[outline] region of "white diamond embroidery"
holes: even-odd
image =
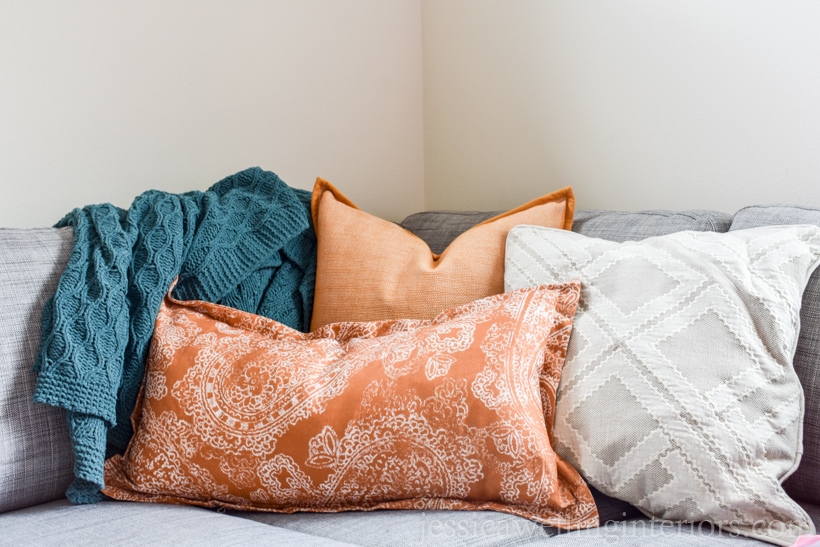
[[[678,287],[679,283],[660,268],[645,258],[641,257],[626,257],[611,264],[592,281],[604,297],[611,301],[625,315],[631,314],[641,307],[649,304],[658,297],[666,294]]]
[[[671,366],[676,368],[684,378],[695,386],[701,392],[707,392],[732,380],[738,372],[755,365],[755,358],[730,328],[715,311],[710,310],[695,319],[695,321],[661,341],[658,345],[659,350],[667,357]],[[693,344],[692,340],[709,340],[710,344]]]
[[[587,237],[567,231],[519,225],[508,236],[505,263],[505,289],[509,291],[532,285],[581,279],[581,297],[557,399],[554,430],[556,449],[598,489],[636,505],[649,515],[662,519],[718,522],[728,531],[788,546],[801,534],[814,534],[814,526],[803,509],[788,497],[780,484],[798,465],[801,451],[803,394],[792,364],[799,328],[799,314],[803,287],[820,260],[820,228],[813,226],[777,226],[723,233],[683,232],[622,244]],[[776,522],[779,534],[754,526],[755,522]]]

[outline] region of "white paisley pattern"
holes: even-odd
[[[203,345],[182,380],[174,384],[173,395],[190,403],[183,411],[191,418],[198,433],[205,442],[234,455],[248,452],[255,457],[261,457],[275,450],[277,440],[290,426],[311,415],[322,412],[327,401],[336,397],[346,388],[348,377],[365,363],[348,359],[343,365],[328,371],[328,355],[318,348],[287,341],[273,346],[269,341],[244,334],[229,336],[224,334],[206,343],[198,339],[197,345]],[[269,365],[271,362],[279,364],[284,374],[274,374]],[[196,419],[205,416],[209,419]]]
[[[428,380],[445,376],[456,359],[450,354],[464,351],[471,346],[474,340],[475,323],[467,321],[449,321],[425,331],[424,337],[419,339],[417,332],[407,331],[393,334],[386,354],[382,357],[385,374],[394,379],[407,374],[413,374],[422,368]]]
[[[332,427],[326,426],[319,435],[310,440],[307,464],[313,467],[330,469],[332,473],[321,487],[323,503],[330,506],[353,503],[368,506],[385,498],[403,499],[430,496],[445,498],[461,498],[468,495],[471,487],[484,477],[467,429],[462,436],[454,433],[449,423],[464,423],[467,413],[465,384],[447,378],[428,399],[422,399],[413,393],[398,393],[385,382],[374,382],[366,388],[361,409],[362,418],[349,423],[342,438],[338,439]]]
[[[582,477],[553,453],[541,406],[552,405],[579,294],[578,282],[501,294],[443,312],[435,319],[332,324],[305,335],[270,320],[213,304],[175,301],[168,295],[160,311],[145,387],[136,411],[136,433],[125,454],[106,461],[106,494],[119,499],[187,503],[215,507],[286,512],[392,508],[443,509],[490,509],[519,515],[558,527],[577,528],[597,525],[597,510]]]
[[[191,344],[201,330],[189,317],[182,315],[167,316],[159,313],[155,326],[152,343],[149,350],[149,362],[168,363],[178,350]],[[159,366],[151,368],[148,372],[151,380],[145,383],[146,389],[145,397],[157,399],[164,397],[167,393],[167,387],[164,381],[164,369]]]

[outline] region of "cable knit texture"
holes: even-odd
[[[75,479],[66,495],[73,503],[92,503],[102,499],[104,457],[123,452],[133,433],[130,417],[141,385],[147,351],[162,298],[176,276],[175,296],[182,300],[204,300],[259,314],[306,332],[309,328],[315,279],[316,241],[310,217],[310,192],[289,188],[276,174],[254,167],[221,180],[207,191],[176,194],[150,190],[137,197],[127,211],[106,203],[73,210],[55,226],[73,226],[74,242],[69,262],[54,296],[45,304],[41,344],[34,368],[39,375],[33,400],[67,409],[68,426],[75,454]]]

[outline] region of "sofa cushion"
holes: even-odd
[[[430,319],[442,310],[503,292],[504,246],[507,232],[516,224],[525,223],[569,229],[573,219],[574,199],[571,188],[565,188],[531,201],[517,208],[492,218],[462,234],[439,255],[433,254],[423,240],[390,222],[361,211],[337,189],[325,180],[318,179],[313,192],[312,210],[317,239],[317,272],[311,330],[333,322],[364,321],[406,318]]]
[[[672,211],[659,210],[635,212],[575,210],[572,231],[585,235],[619,242],[642,239],[686,230],[726,232],[733,218],[729,214],[706,210]],[[473,226],[498,214],[494,212],[429,211],[414,214],[407,217],[401,222],[401,226],[417,235],[427,243],[433,253],[440,253],[458,236]]]
[[[0,229],[0,348],[0,513],[61,498],[72,479],[73,458],[63,409],[32,402],[36,377],[32,368],[39,344],[42,311],[46,300],[52,295],[71,251],[72,233],[70,228],[59,229],[46,228],[42,229]]]
[[[200,508],[174,505],[151,505],[136,503],[106,501],[91,505],[72,505],[65,499],[0,515],[0,545],[42,547],[62,547],[76,545],[91,547],[142,547],[146,545],[163,545],[199,547],[203,545],[234,546],[261,545],[316,546],[345,546],[350,544],[297,531],[266,525]]]
[[[605,545],[640,547],[648,545],[687,547],[694,545],[701,547],[721,546],[730,547],[765,547],[768,543],[723,532],[707,524],[679,524],[663,523],[645,518],[631,518],[628,522],[602,521],[601,527],[578,531],[560,533],[557,529],[543,526],[519,517],[489,512],[403,511],[381,511],[369,513],[359,512],[340,514],[295,513],[291,515],[243,512],[229,514],[291,530],[369,547],[413,547],[422,545],[436,547],[503,547],[537,545],[543,547],[591,547]]]
[[[667,547],[759,547],[772,546],[769,543],[723,531],[708,523],[676,523],[645,519],[632,519],[624,522],[610,522],[597,529],[575,531],[559,535],[550,539],[546,547],[587,547],[603,545],[614,545],[618,547],[644,547],[648,545]]]
[[[489,511],[474,511],[408,510],[404,511],[385,510],[370,512],[326,513],[296,513],[291,515],[253,512],[232,512],[228,514],[287,529],[326,538],[349,542],[368,547],[409,547],[413,546],[444,547],[502,547],[526,545],[531,542],[549,547],[558,530],[517,516]]]
[[[555,448],[600,490],[633,503],[656,518],[687,521],[709,520],[744,535],[766,539],[755,524],[762,520],[779,521],[792,537],[814,531],[807,516],[779,485],[799,464],[802,423],[802,392],[792,362],[799,332],[799,310],[805,283],[820,261],[820,227],[766,227],[723,234],[686,231],[636,242],[617,243],[559,230],[529,226],[515,227],[508,236],[505,275],[506,290],[579,278],[584,288],[556,405]]]
[[[804,292],[800,316],[801,320],[801,328],[794,360],[794,366],[805,393],[805,410],[803,440],[803,457],[800,465],[793,475],[785,481],[784,487],[788,493],[796,499],[820,504],[820,269],[812,275]],[[802,207],[780,206],[754,206],[742,209],[736,213],[732,222],[731,231],[771,225],[813,224],[820,226],[820,210]]]
[[[683,524],[664,523],[647,519],[633,519],[626,522],[608,522],[603,520],[600,528],[565,533],[551,539],[546,547],[573,547],[605,545],[613,545],[631,547],[643,547],[647,545],[659,545],[665,547],[688,547],[695,544],[700,547],[723,546],[728,547],[765,546],[771,544],[759,540],[743,537],[714,528],[707,523]],[[812,519],[816,528],[820,530],[820,506],[801,502],[802,507]],[[771,530],[770,535],[776,536],[779,530]]]

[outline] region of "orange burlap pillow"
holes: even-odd
[[[312,199],[312,214],[318,242],[316,283],[311,324],[311,330],[333,322],[379,320],[405,318],[430,319],[443,310],[504,291],[504,252],[507,233],[516,225],[522,224],[571,229],[574,210],[574,195],[569,187],[544,196],[479,224],[459,236],[439,255],[433,254],[423,240],[395,224],[361,211],[329,182],[319,178],[314,187]]]
[[[553,451],[542,402],[547,408],[547,424],[552,424],[555,396],[579,295],[579,282],[524,289],[491,297],[440,313],[435,319],[332,324],[306,335],[260,316],[201,301],[180,302],[167,295],[157,318],[144,384],[133,418],[135,434],[125,454],[105,461],[105,495],[124,500],[163,502],[275,512],[393,509],[490,509],[518,515],[561,528],[597,526],[597,508],[581,476]]]

